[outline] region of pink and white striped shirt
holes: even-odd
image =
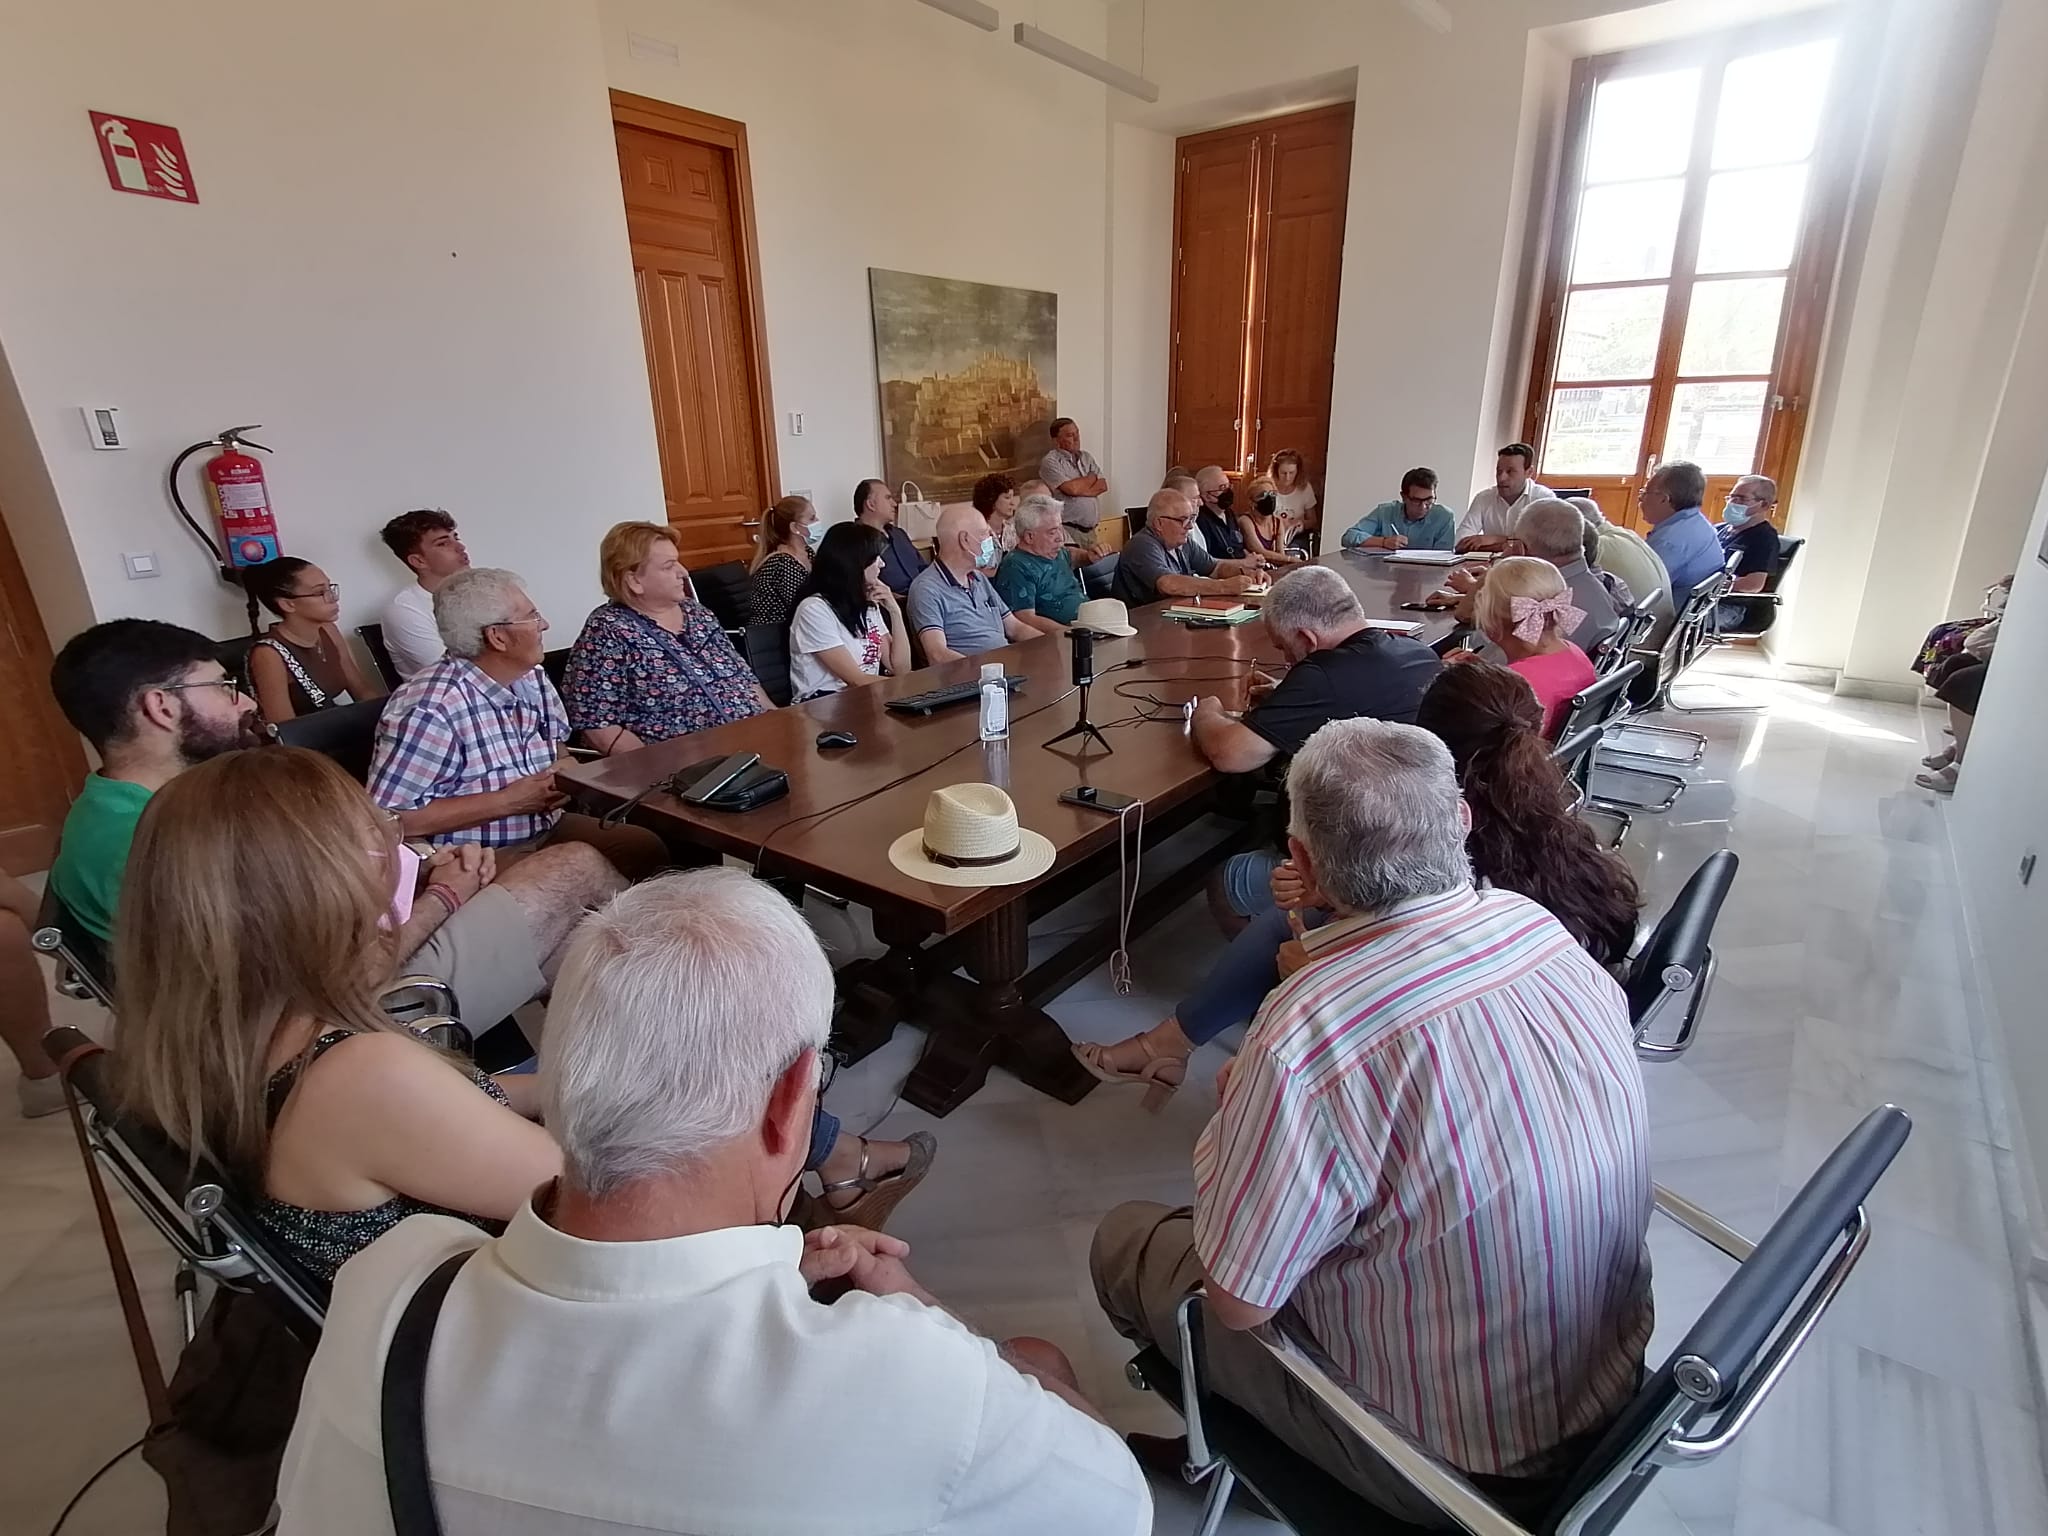
[[[1646,1229],[1652,1206],[1644,1090],[1623,992],[1544,908],[1513,892],[1464,888],[1373,915],[1336,920],[1303,939],[1313,961],[1270,994],[1248,1032],[1219,1109],[1196,1146],[1195,1245],[1212,1280],[1253,1307],[1290,1305],[1354,1394],[1456,1468],[1527,1477],[1555,1472],[1545,1453],[1612,1417],[1634,1391],[1653,1323]]]

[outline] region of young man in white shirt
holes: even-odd
[[[1516,518],[1530,502],[1555,496],[1551,490],[1531,478],[1535,450],[1525,443],[1510,443],[1497,452],[1495,483],[1476,494],[1456,528],[1458,553],[1515,550],[1513,535]]]
[[[409,511],[391,520],[380,530],[383,541],[414,575],[415,581],[398,591],[380,616],[386,648],[401,681],[410,678],[443,657],[444,647],[434,620],[433,595],[450,576],[469,567],[470,560],[451,515],[437,508]]]
[[[379,1389],[391,1326],[432,1271],[464,1252],[432,1335],[421,1438],[446,1536],[504,1532],[831,1532],[835,1536],[1044,1532],[1070,1536],[1142,1536],[1153,1528],[1149,1488],[1131,1455],[1079,1393],[1063,1355],[1038,1339],[995,1344],[943,1309],[907,1272],[905,1243],[856,1226],[801,1232],[784,1220],[807,1153],[834,996],[831,967],[801,916],[772,887],[722,868],[646,881],[587,918],[556,982],[542,1067],[545,1123],[562,1148],[562,1176],[540,1188],[497,1239],[456,1218],[428,1214],[404,1220],[341,1269],[278,1486],[284,1536],[375,1536],[392,1531],[380,1446]],[[820,1284],[845,1292],[829,1305],[811,1295]]]

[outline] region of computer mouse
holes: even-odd
[[[858,744],[858,737],[850,731],[834,729],[821,732],[816,739],[816,746],[821,750],[848,748]]]

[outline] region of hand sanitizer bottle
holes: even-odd
[[[1009,737],[1009,696],[1002,663],[992,662],[981,667],[979,735],[983,742],[1005,740]]]

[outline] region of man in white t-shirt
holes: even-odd
[[[434,619],[433,594],[450,576],[469,567],[470,560],[453,518],[441,509],[418,509],[401,514],[383,526],[380,537],[416,578],[393,597],[380,617],[386,649],[401,680],[409,679],[443,657],[445,649]]]
[[[1457,552],[1515,550],[1513,534],[1517,518],[1530,502],[1554,497],[1552,490],[1530,478],[1535,449],[1524,443],[1510,443],[1497,451],[1495,484],[1478,492],[1457,525]]]
[[[1141,1536],[1153,1529],[1149,1489],[1131,1454],[1079,1392],[1063,1355],[1041,1339],[989,1340],[939,1304],[904,1267],[909,1245],[866,1228],[830,1226],[806,1234],[785,1220],[809,1145],[835,991],[831,965],[802,917],[772,886],[720,868],[645,881],[584,920],[553,992],[541,1079],[547,1127],[562,1149],[562,1174],[521,1205],[499,1238],[446,1214],[409,1217],[341,1268],[278,1482],[282,1536],[386,1536],[393,1530],[380,1445],[379,1385],[394,1324],[428,1275],[462,1254],[431,1335],[420,1436],[441,1527],[448,1533],[728,1533]],[[828,1304],[812,1294],[822,1284],[844,1293]]]

